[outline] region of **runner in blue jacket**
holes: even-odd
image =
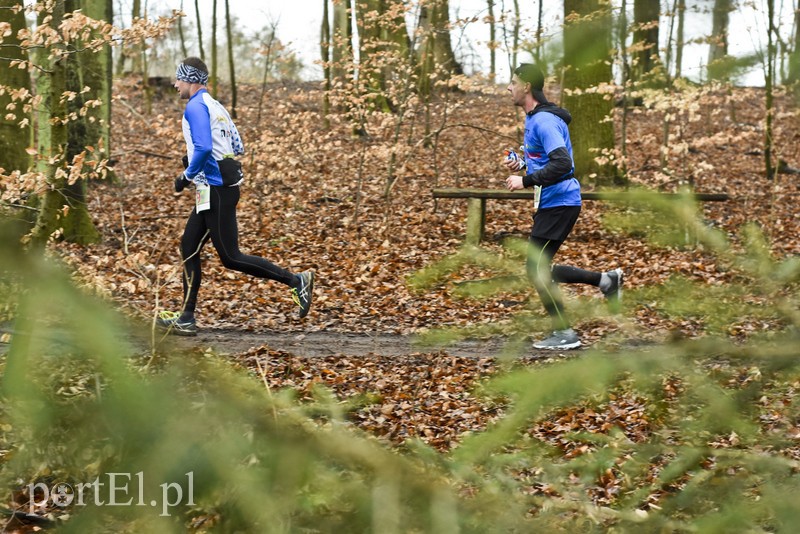
[[[575,178],[571,143],[568,126],[572,118],[568,111],[548,102],[543,92],[544,76],[539,68],[531,64],[521,64],[515,71],[508,89],[516,106],[520,106],[526,112],[524,144],[524,162],[506,161],[508,169],[515,172],[525,169],[526,174],[508,176],[506,186],[510,191],[531,187],[541,187],[539,204],[533,217],[534,222],[530,237],[530,248],[526,265],[527,273],[552,321],[554,330],[552,335],[533,344],[537,349],[575,349],[581,345],[579,335],[571,328],[556,283],[580,283],[597,286],[608,299],[618,301],[622,292],[623,272],[619,268],[603,273],[561,265],[552,266],[552,260],[576,223],[581,207],[580,182]]]
[[[175,87],[183,100],[188,100],[182,121],[183,133],[187,146],[186,169],[175,181],[175,192],[180,192],[189,185],[195,186],[196,204],[188,218],[181,242],[181,253],[183,264],[183,283],[184,303],[181,313],[162,312],[157,322],[160,326],[177,335],[196,335],[197,329],[194,315],[201,278],[200,250],[210,238],[224,267],[262,278],[274,280],[290,287],[301,318],[307,315],[312,302],[314,273],[310,271],[294,274],[260,257],[242,254],[238,246],[238,227],[236,211],[243,176],[233,157],[244,153],[243,143],[236,127],[225,108],[207,92],[208,68],[198,57],[188,57],[177,67]]]

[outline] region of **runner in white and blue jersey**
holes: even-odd
[[[201,279],[200,250],[210,238],[224,267],[262,278],[274,280],[291,287],[293,299],[300,309],[299,314],[301,319],[308,314],[312,302],[314,273],[310,271],[294,274],[260,257],[244,254],[239,250],[236,211],[243,175],[233,157],[244,153],[244,147],[238,131],[226,109],[208,93],[206,86],[208,79],[208,68],[199,58],[191,57],[183,60],[177,69],[175,86],[182,99],[188,100],[182,122],[187,151],[184,161],[185,170],[175,181],[175,192],[180,192],[189,185],[194,185],[197,201],[187,221],[181,241],[181,255],[183,263],[183,286],[184,300],[181,312],[162,312],[157,321],[158,325],[177,335],[197,335],[195,312]]]
[[[561,265],[552,265],[553,258],[575,225],[581,209],[580,183],[575,177],[571,143],[568,126],[572,118],[568,111],[548,102],[543,92],[544,76],[539,68],[531,64],[522,64],[515,71],[508,89],[516,106],[520,106],[526,112],[524,144],[524,166],[521,162],[505,161],[509,170],[516,172],[524,169],[527,174],[508,176],[506,186],[510,191],[531,187],[541,187],[539,206],[533,217],[534,222],[530,237],[530,247],[526,264],[527,273],[552,321],[554,331],[550,336],[533,344],[536,349],[577,349],[581,344],[578,334],[571,328],[556,283],[580,283],[597,286],[608,299],[618,301],[621,295],[624,274],[620,268],[603,273]]]

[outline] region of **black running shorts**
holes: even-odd
[[[534,224],[531,232],[531,238],[540,238],[550,240],[565,241],[577,221],[581,208],[580,206],[556,206],[558,207],[540,209],[536,211],[533,217]]]

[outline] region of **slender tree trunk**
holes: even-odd
[[[113,81],[113,59],[111,46],[105,45],[101,51],[94,53],[91,59],[92,78],[96,80],[91,87],[90,98],[99,98],[103,103],[94,115],[98,119],[101,147],[98,147],[102,158],[108,158],[111,153],[111,125]],[[103,20],[111,24],[113,23],[113,0],[82,0],[81,5],[86,15],[98,20]]]
[[[272,65],[272,49],[276,36],[277,22],[271,22],[266,47],[266,52],[264,55],[264,68],[257,114],[256,124],[260,124],[263,108],[264,97],[266,93],[268,78]],[[255,153],[251,150],[251,163]]]
[[[7,90],[0,95],[0,137],[3,143],[3,148],[0,152],[0,172],[9,173],[15,169],[27,173],[32,160],[26,150],[30,145],[32,137],[31,128],[32,117],[30,112],[25,111],[24,106],[27,102],[14,101]],[[21,46],[17,33],[27,28],[24,10],[13,13],[10,8],[23,5],[23,0],[0,0],[0,9],[3,21],[10,24],[10,34],[3,37],[2,59],[0,59],[0,85],[15,89],[32,89],[30,72],[27,68],[19,69],[10,65],[11,61],[28,61],[28,54]]]
[[[774,0],[766,0],[767,8],[767,50],[765,79],[766,107],[766,122],[764,144],[765,172],[768,179],[775,179],[772,157],[773,145],[774,94],[775,62],[776,55],[775,36],[777,32],[774,23]]]
[[[519,45],[520,29],[521,24],[519,2],[518,0],[513,0],[514,16],[512,43],[512,50],[511,61],[512,65],[511,72],[517,65],[517,61]]]
[[[132,52],[133,62],[133,73],[138,74],[141,80],[144,106],[144,114],[149,116],[152,112],[152,101],[153,93],[152,88],[149,83],[149,70],[147,54],[148,46],[146,40],[142,39],[141,43],[135,46],[135,51]],[[144,8],[143,10],[141,0],[134,0],[133,5],[133,18],[139,18],[146,19],[148,15],[147,12],[147,0],[145,0]]]
[[[624,177],[627,175],[627,130],[628,123],[629,91],[629,71],[627,41],[628,29],[627,6],[627,0],[621,0],[621,5],[618,30],[618,38],[621,63],[620,67],[621,73],[622,98],[620,148],[623,164],[621,171]]]
[[[217,34],[217,0],[213,0],[212,5],[212,16],[211,39],[211,70],[209,84],[210,91],[215,98],[218,98],[218,57]]]
[[[490,70],[489,75],[491,80],[494,81],[496,76],[496,47],[497,43],[496,36],[496,23],[494,15],[494,0],[487,0],[488,17],[488,21],[490,33],[489,47],[490,57]]]
[[[200,15],[199,4],[199,0],[194,1],[196,15],[198,40],[200,55],[201,60],[205,62],[205,55],[203,38],[202,27],[202,20]]]
[[[612,80],[610,48],[611,44],[611,17],[610,4],[602,0],[564,0],[564,18],[568,21],[573,12],[580,16],[578,21],[564,24],[564,63],[569,66],[564,73],[564,106],[571,111],[574,118],[570,126],[576,175],[587,178],[593,174],[597,175],[596,182],[616,181],[617,173],[611,165],[602,166],[595,161],[598,150],[614,148],[614,134],[612,121],[605,120],[613,113],[613,101],[604,99],[602,94],[585,91]]]
[[[237,106],[237,90],[235,73],[234,62],[233,37],[229,5],[229,0],[225,0],[226,32],[227,32],[228,48],[228,56],[230,77],[231,97],[231,114],[233,119],[237,118],[237,114],[236,110]]]
[[[122,46],[117,47],[116,51],[117,55],[116,74],[120,76],[124,74],[125,70],[125,66],[127,54],[126,53],[124,44],[123,42]],[[118,0],[118,11],[121,15],[124,12],[122,0]],[[118,27],[125,28],[121,19]]]
[[[543,0],[539,0],[538,3],[536,36],[536,43],[534,57],[535,63],[541,67],[543,55],[542,53],[543,47],[543,37],[544,33],[543,22]]]
[[[669,12],[669,27],[665,61],[665,74],[668,80],[672,71],[673,45],[674,39],[673,39],[677,16],[677,0],[673,0],[672,7]]]
[[[184,58],[188,57],[188,55],[184,33],[182,21],[183,17],[179,17],[177,21],[181,48],[182,56]],[[180,9],[183,13],[184,7],[184,2],[185,1],[181,0]]]
[[[329,14],[328,5],[330,0],[322,0],[323,4],[323,14],[321,26],[320,40],[321,46],[321,59],[323,68],[324,82],[323,105],[323,115],[324,125],[327,130],[330,126],[330,121],[329,117],[330,109],[331,73],[330,56],[331,38]]]
[[[417,61],[418,69],[418,91],[426,105],[426,107],[432,93],[432,86],[431,81],[435,66],[435,59],[433,38],[432,34],[433,30],[429,13],[429,7],[424,3],[420,5],[418,29],[422,36],[422,41],[418,53]],[[426,120],[426,139],[428,133],[429,121]]]
[[[682,77],[682,66],[684,46],[685,39],[684,36],[684,28],[686,5],[685,0],[678,0],[677,14],[678,20],[676,41],[675,48],[676,46],[675,59],[675,79]]]
[[[138,53],[133,53],[132,58],[132,72],[141,74],[143,71],[142,66],[142,62],[144,51],[146,45],[144,42],[139,46],[141,47]],[[142,11],[141,0],[133,0],[131,13],[133,21],[134,20],[142,17]]]
[[[789,60],[787,80],[788,83],[796,83],[800,82],[800,5],[795,2],[794,23],[794,39],[792,45],[792,50],[789,56]],[[800,91],[796,90],[796,95],[800,97]]]

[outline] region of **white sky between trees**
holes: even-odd
[[[277,37],[298,55],[304,66],[301,76],[308,81],[322,79],[322,68],[314,62],[320,58],[319,45],[322,4],[321,0],[286,0],[274,1],[230,0],[231,14],[245,33],[252,33],[277,21]],[[450,0],[451,21],[475,17],[479,20],[453,29],[451,35],[454,51],[469,75],[476,72],[488,73],[489,67],[489,26],[482,19],[487,16],[487,0]],[[766,0],[734,0],[740,7],[730,15],[729,55],[738,56],[748,55],[759,49],[766,50]],[[710,34],[712,0],[687,0],[685,40],[690,41]],[[705,76],[705,65],[708,55],[708,44],[693,43],[685,45],[682,74],[698,81]],[[560,46],[560,27],[563,17],[563,2],[545,2],[544,23],[546,35],[552,38],[553,46]],[[794,36],[792,0],[776,0],[776,8],[781,14],[775,18],[782,38],[790,43]],[[538,1],[520,0],[522,37],[532,38],[537,24]],[[181,7],[181,0],[145,0],[149,13],[156,14]],[[497,83],[507,83],[509,75],[508,58],[504,48],[497,50]],[[757,65],[737,81],[740,85],[764,85],[764,78],[761,65]],[[199,0],[205,42],[209,39],[212,0]],[[183,0],[184,10],[188,16],[184,28],[190,37],[195,21],[194,0]],[[126,26],[129,19],[131,0],[114,0],[115,13],[123,10]],[[224,0],[217,0],[218,6],[219,40],[224,43]],[[514,0],[495,0],[495,17],[499,17],[502,11],[511,12]],[[661,46],[665,48],[669,30],[669,18],[661,16]],[[522,51],[518,57],[518,62],[530,60],[530,56]],[[496,39],[503,43],[502,29],[498,26]],[[628,0],[629,23],[632,19],[632,0]],[[673,1],[661,1],[663,14],[666,4],[672,5]],[[616,9],[621,4],[620,0],[612,0]]]

